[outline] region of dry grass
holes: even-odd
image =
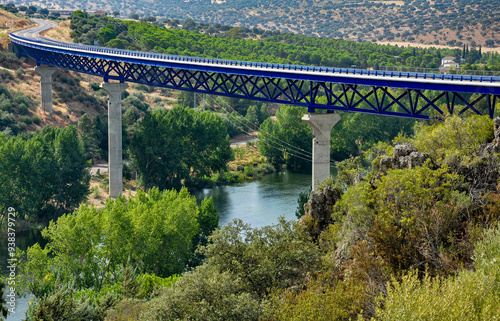
[[[101,208],[105,206],[106,199],[109,197],[109,179],[108,172],[100,175],[92,176],[90,183],[90,192],[87,199],[87,205],[93,204],[97,208]],[[123,187],[123,191],[122,195],[128,198],[136,195],[138,188],[136,181],[131,180],[129,181],[124,181]]]
[[[449,48],[453,48],[462,49],[463,47],[464,46],[449,47],[451,46],[440,45],[426,44],[411,42],[386,41],[378,41],[375,43],[382,45],[396,45],[400,47],[404,46],[405,47],[409,47],[409,46],[417,48],[429,48],[433,47],[439,49]],[[481,49],[483,53],[486,52],[495,52],[500,53],[500,47],[489,48],[487,47],[482,47]]]
[[[257,143],[247,143],[246,145],[236,146],[237,147],[232,147],[235,157],[234,161],[230,162],[227,166],[232,170],[236,171],[238,166],[254,166],[265,162],[265,158],[261,155],[257,148]]]
[[[70,22],[71,21],[67,20],[59,23],[58,27],[52,29],[44,33],[43,32],[43,36],[53,39],[62,41],[73,42],[71,36],[70,37],[71,29],[69,28]]]

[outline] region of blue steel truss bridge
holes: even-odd
[[[41,76],[41,92],[42,108],[52,112],[52,76],[57,67],[101,77],[104,81],[101,86],[109,93],[108,116],[110,196],[116,198],[122,191],[121,95],[129,82],[229,97],[242,98],[267,102],[302,106],[308,108],[308,113],[302,118],[313,130],[312,174],[313,189],[330,175],[330,130],[341,116],[333,111],[353,112],[420,119],[427,119],[452,114],[458,115],[469,114],[487,115],[492,118],[498,114],[496,107],[500,93],[500,77],[419,73],[289,65],[179,56],[107,48],[62,42],[40,36],[40,32],[55,27],[54,23],[38,20],[38,27],[18,31],[10,34],[11,50],[19,55],[36,60],[37,65],[35,69]],[[328,110],[326,114],[314,112],[319,109]]]
[[[51,28],[55,24],[39,21],[40,27],[12,33],[10,37],[14,50],[18,55],[35,59],[38,65],[48,65],[102,77],[105,83],[110,80],[129,82],[216,95],[307,107],[310,112],[320,109],[355,112],[424,119],[434,116],[470,113],[494,117],[498,97],[500,93],[500,77],[387,71],[262,63],[169,55],[114,49],[57,41],[39,36],[40,30]]]

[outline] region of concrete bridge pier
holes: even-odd
[[[312,162],[312,190],[315,191],[317,186],[327,178],[330,176],[330,143],[331,137],[330,133],[333,126],[342,119],[339,114],[333,113],[324,114],[308,113],[303,116],[302,120],[306,122],[311,128],[313,133]]]
[[[122,192],[122,112],[121,101],[122,93],[128,88],[128,84],[124,83],[113,83],[103,82],[100,87],[104,89],[108,94],[109,98],[108,105],[108,159],[109,181],[109,193],[111,198],[117,198]]]
[[[42,108],[51,114],[53,109],[52,106],[52,74],[56,71],[55,67],[44,65],[38,65],[34,69],[41,77],[41,98]]]

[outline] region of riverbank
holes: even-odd
[[[241,135],[234,139],[231,145],[235,159],[229,163],[226,171],[219,172],[210,177],[204,177],[194,178],[184,184],[193,192],[212,187],[229,185],[252,181],[260,179],[277,171],[271,164],[267,163],[265,158],[259,153],[254,135]],[[109,181],[107,169],[107,164],[99,164],[94,166],[90,169],[91,177],[88,199],[84,202],[88,205],[93,205],[97,208],[101,208],[105,206],[106,200],[109,196]],[[137,191],[140,187],[137,182],[135,173],[131,173],[129,169],[125,165],[124,172],[124,182],[122,195],[126,197],[132,197],[136,195]],[[47,226],[48,222],[35,222],[19,217],[16,221],[16,233],[20,233],[25,231],[40,230]],[[6,218],[0,216],[1,227],[6,226]],[[0,236],[5,237],[6,228],[1,228]]]

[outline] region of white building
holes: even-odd
[[[452,67],[457,68],[461,65],[453,60],[455,60],[455,58],[453,57],[443,57],[441,61],[441,67],[446,68]]]

